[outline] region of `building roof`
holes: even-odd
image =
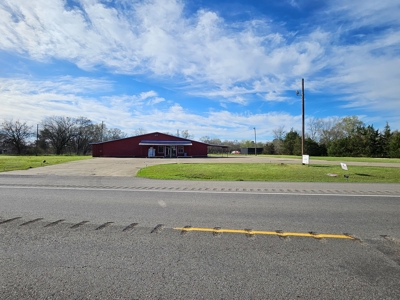
[[[207,144],[208,146],[215,147],[225,148],[229,148],[230,147],[226,145],[214,144]]]
[[[89,144],[93,145],[104,144],[109,143],[120,140],[124,140],[129,139],[141,137],[152,135],[156,135],[160,134],[161,135],[173,137],[180,140],[181,141],[166,141],[146,140],[142,140],[139,145],[158,146],[158,145],[163,146],[175,146],[179,145],[186,146],[192,146],[192,142],[203,144],[208,146],[224,148],[229,148],[228,146],[222,145],[215,145],[193,140],[175,136],[172,135],[159,132],[151,132],[153,133],[148,133],[136,136],[127,137],[119,139],[99,142],[94,142]],[[167,143],[169,144],[164,144]]]
[[[188,140],[189,141],[168,141],[150,140],[143,140],[138,144],[141,146],[192,146],[192,142]]]

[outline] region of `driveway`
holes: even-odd
[[[28,175],[45,175],[68,176],[115,176],[134,177],[141,168],[158,164],[193,163],[265,163],[280,164],[293,163],[302,164],[300,159],[275,158],[263,156],[230,156],[228,157],[190,158],[173,158],[169,159],[151,158],[101,158],[97,157],[92,159],[71,162],[55,165],[47,165],[42,167],[23,170],[6,172],[1,174]],[[381,166],[392,167],[400,167],[400,163],[381,163],[377,162],[371,163],[352,162],[347,165]],[[322,160],[311,160],[309,164],[330,164],[339,166],[339,162],[326,161]]]

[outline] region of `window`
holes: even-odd
[[[164,147],[162,146],[158,146],[158,153],[163,153],[164,151]]]
[[[178,153],[180,154],[184,153],[184,146],[178,146]]]

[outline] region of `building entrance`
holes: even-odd
[[[165,157],[176,157],[176,146],[166,146],[166,150]]]

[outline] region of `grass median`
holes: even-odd
[[[90,159],[93,157],[89,156],[65,155],[60,155],[30,156],[26,156],[0,155],[0,172],[10,171],[15,170],[24,170],[37,167],[59,164],[68,162],[72,161]]]
[[[159,179],[182,180],[202,180],[225,181],[265,181],[288,182],[347,182],[374,183],[400,183],[400,168],[388,167],[352,166],[348,163],[348,171],[341,169],[340,165],[311,165],[289,164],[265,163],[219,163],[196,164],[185,163],[181,164],[167,164],[151,166],[141,169],[136,176],[146,178]]]
[[[400,158],[382,158],[360,157],[338,157],[318,156],[313,156],[309,158],[312,160],[332,161],[343,162],[355,162],[376,163],[400,163]],[[289,159],[297,159],[301,161],[302,157],[301,156],[289,155],[267,155],[261,154],[263,155],[257,155],[257,157],[262,157],[268,159],[268,158]],[[221,157],[221,155],[211,154],[207,155],[210,157]],[[246,155],[231,155],[231,157],[238,157],[242,156],[246,157],[248,156]],[[254,155],[249,155],[248,157],[254,157]]]

